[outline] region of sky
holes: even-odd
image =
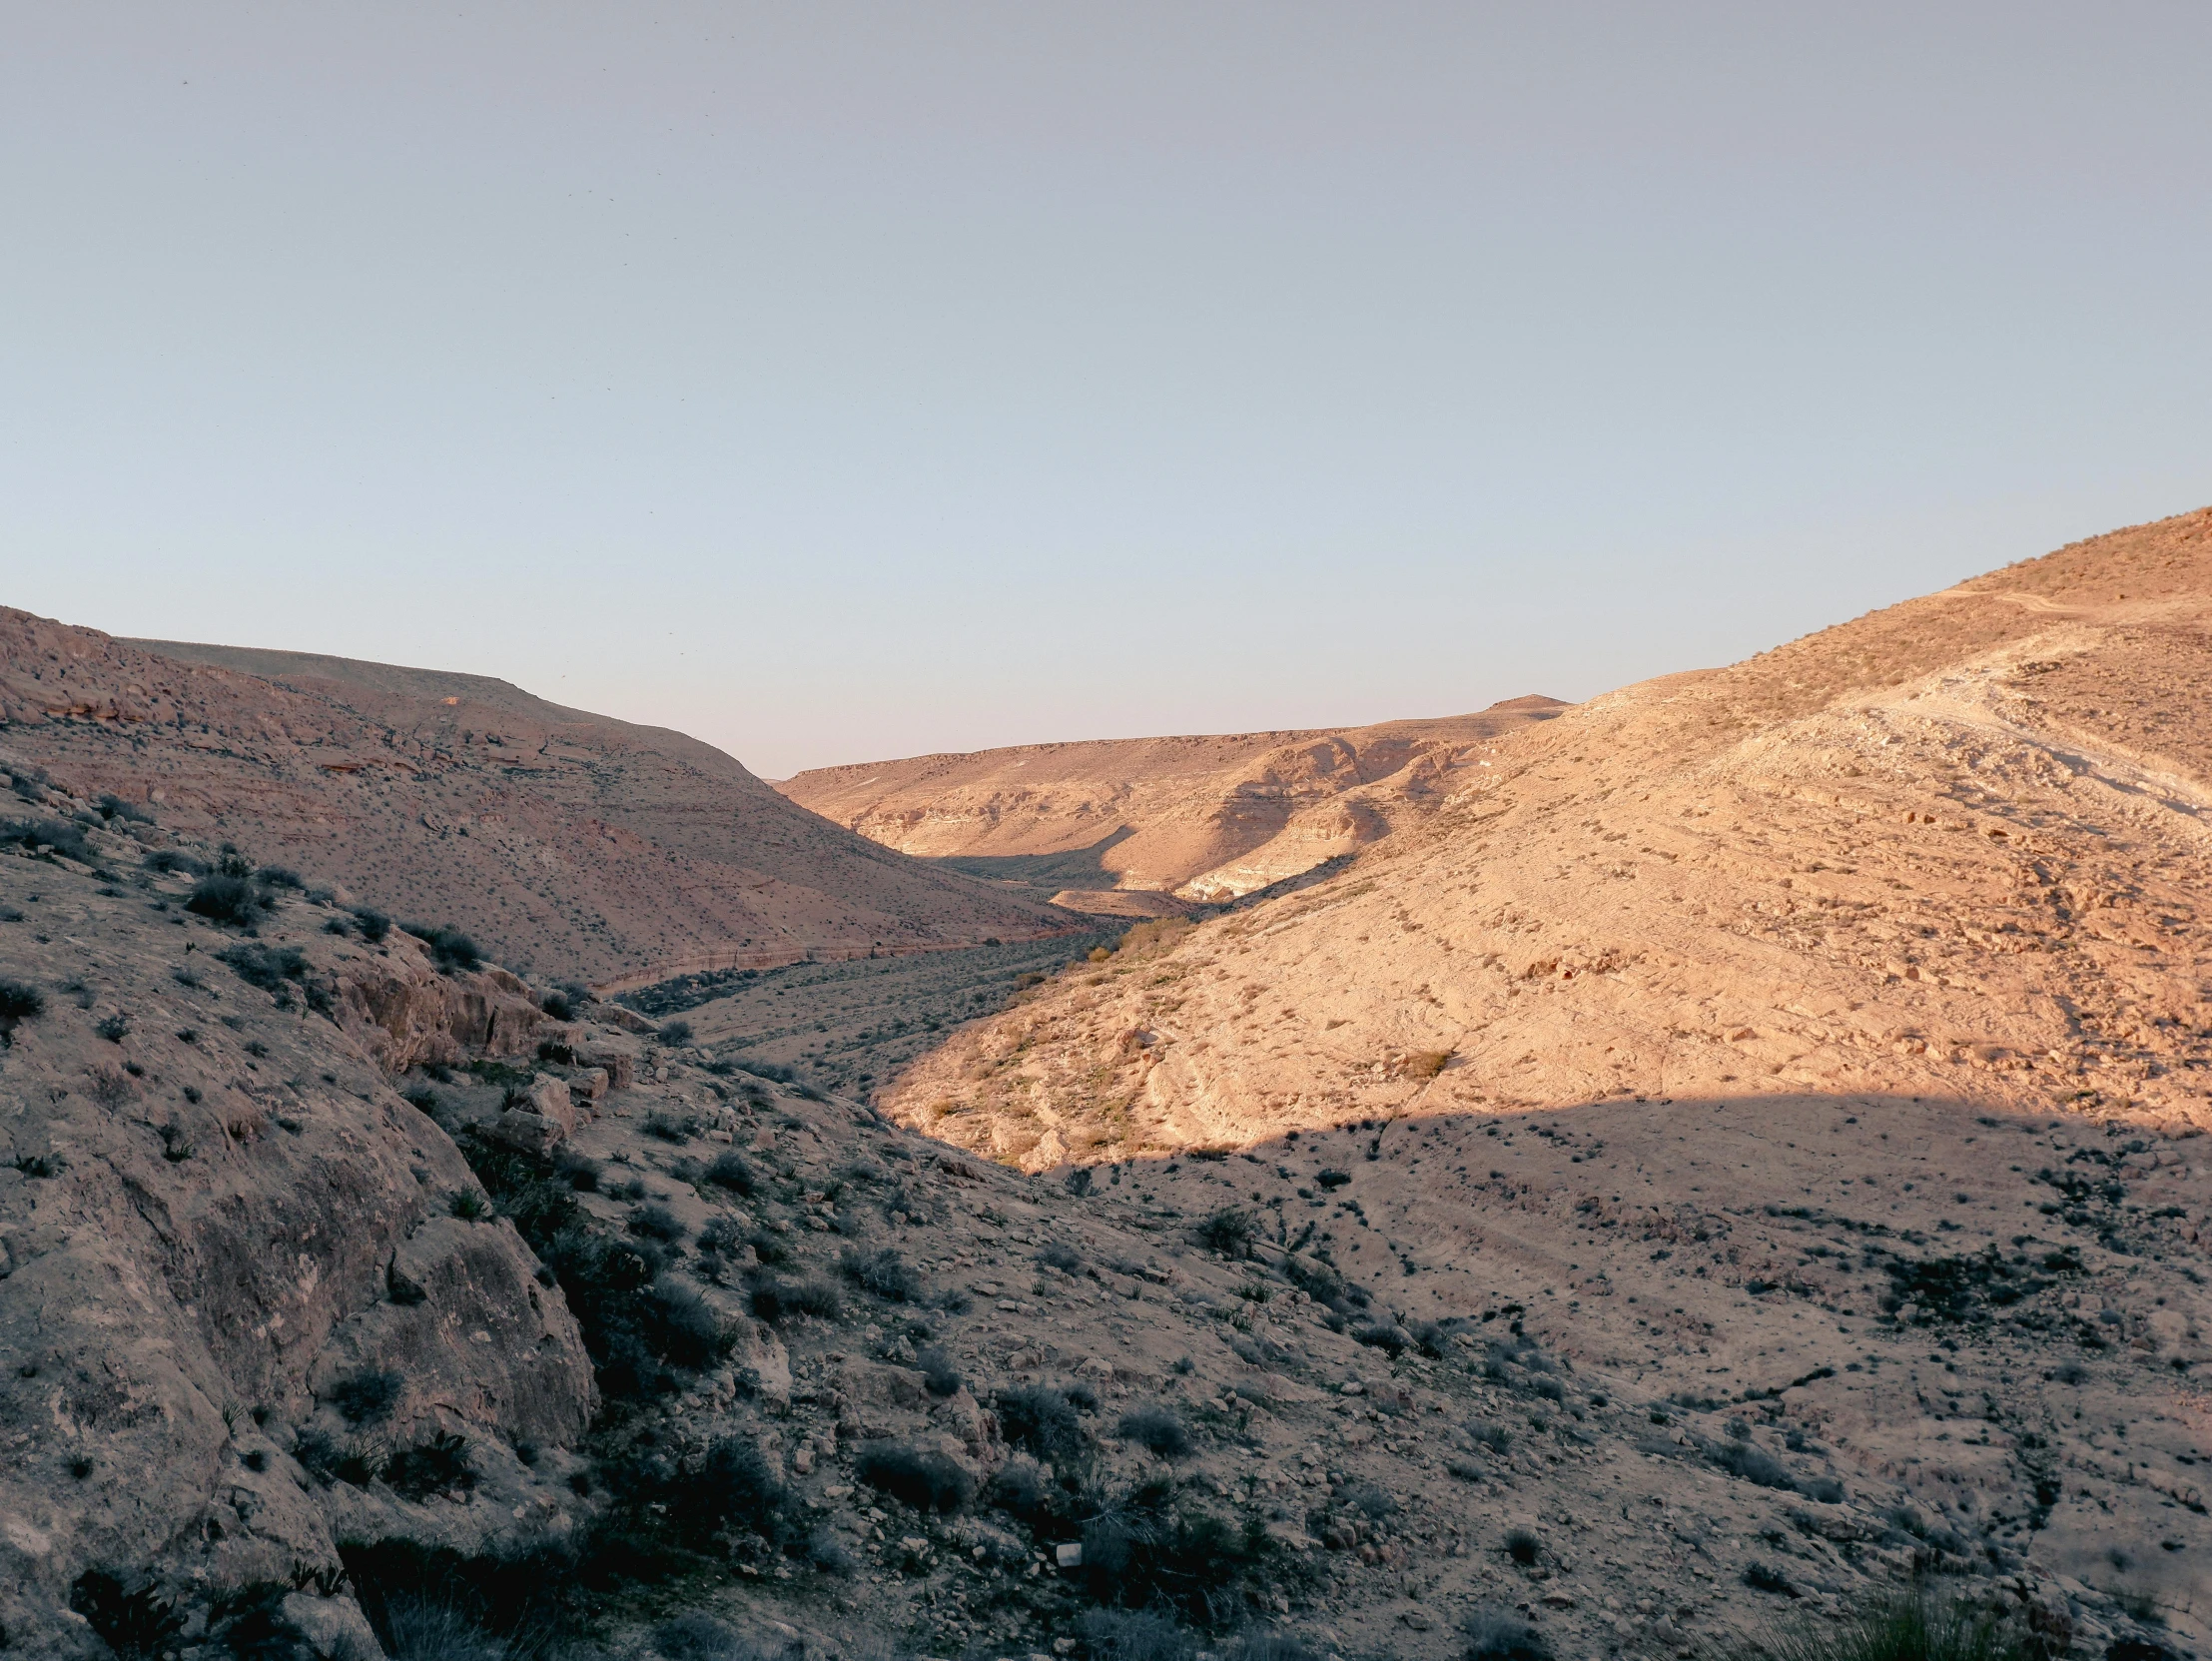
[[[1336,725],[1463,711],[1533,690],[1574,699],[1655,674],[1724,661],[2075,538],[2212,502],[2211,8],[2193,3],[1851,5],[1028,3],[154,5],[15,6],[0,59],[0,602],[120,633],[290,648],[497,675],[559,702],[695,733],[772,778],[815,765],[1056,739]]]

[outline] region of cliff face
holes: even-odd
[[[812,770],[778,785],[793,801],[905,853],[964,861],[1032,882],[1051,871],[1069,891],[1135,890],[1220,900],[1250,893],[1378,840],[1440,801],[1501,735],[1556,715],[1565,704],[1534,696],[1514,699],[1477,714],[1348,729],[1048,744]]]
[[[599,983],[688,967],[789,962],[817,948],[854,951],[1023,937],[1067,926],[1072,919],[1003,889],[905,859],[797,809],[728,756],[683,735],[562,708],[482,677],[239,648],[125,640],[0,608],[0,748],[94,796],[107,792],[156,807],[164,824],[186,834],[236,842],[372,904],[471,933],[505,962],[534,975]]]

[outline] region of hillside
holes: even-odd
[[[1174,909],[1106,899],[1108,891],[1216,900],[1247,894],[1373,843],[1456,790],[1497,737],[1556,715],[1566,705],[1533,696],[1509,700],[1477,714],[1343,729],[1044,744],[811,770],[777,785],[792,800],[883,845],[1052,893],[1083,909],[1135,915]]]
[[[1877,1091],[2114,1113],[2179,1126],[2212,1123],[2205,810],[2212,804],[2212,519],[2202,512],[2093,540],[1820,633],[1729,668],[1635,685],[1496,740],[1493,761],[1427,820],[1317,885],[1198,927],[1148,962],[1073,974],[1017,1012],[971,1030],[904,1076],[888,1100],[902,1117],[1029,1166],[1228,1142],[1379,1115],[1669,1098]]]
[[[71,820],[93,805],[15,775],[53,833],[0,842],[0,1629],[29,1661],[131,1656],[622,1661],[1034,1654],[1253,1661],[1465,1656],[1464,1624],[1550,1655],[1726,1649],[1800,1610],[1822,1620],[1929,1570],[2087,1652],[2147,1657],[2197,1640],[2190,1576],[2207,1541],[2182,1369],[2208,1360],[2190,1257],[2212,1180],[2172,1151],[2052,1117],[2008,1125],[1893,1101],[1826,1115],[1789,1180],[1925,1160],[2006,1204],[2050,1191],[2005,1162],[2093,1172],[2023,1267],[1953,1253],[1950,1181],[1888,1189],[1840,1253],[1837,1212],[1692,1202],[1700,1167],[1767,1153],[1763,1110],[1701,1118],[1694,1147],[1630,1103],[1569,1115],[1420,1124],[1284,1140],[1240,1158],[1123,1165],[1088,1183],[1025,1178],[587,1000],[578,1008],[273,879],[240,879],[227,914],[180,864],[215,850]],[[1610,1155],[1665,1191],[1593,1215],[1568,1167]],[[1419,1167],[1481,1155],[1500,1170],[1468,1206],[1424,1199]]]
[[[898,856],[796,809],[729,756],[684,735],[563,708],[488,678],[274,651],[121,639],[0,608],[0,760],[47,770],[86,797],[112,793],[187,834],[234,840],[364,902],[464,929],[505,960],[547,977],[605,983],[707,968],[1036,936],[1077,921],[1004,890]]]

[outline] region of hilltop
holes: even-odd
[[[1135,901],[1142,894],[1215,902],[1254,892],[1375,842],[1460,788],[1498,737],[1555,716],[1566,704],[1529,695],[1475,714],[1350,728],[1043,744],[816,769],[777,784],[792,800],[885,846],[1026,886],[1084,910],[1141,916],[1188,909]]]
[[[277,651],[122,639],[0,608],[0,761],[49,772],[87,799],[111,794],[189,835],[236,840],[366,903],[462,929],[525,971],[601,984],[703,969],[1047,935],[1079,921],[1003,889],[902,857],[795,808],[729,756],[683,734],[559,707],[491,678]]]

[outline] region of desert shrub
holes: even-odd
[[[1064,1273],[1073,1274],[1081,1269],[1083,1262],[1081,1254],[1071,1246],[1065,1243],[1055,1242],[1048,1245],[1037,1252],[1035,1260],[1041,1264]]]
[[[2087,1369],[2075,1362],[2068,1361],[2057,1366],[2050,1375],[2054,1381],[2071,1386],[2077,1386],[2085,1382],[2089,1376]],[[0,995],[0,1016],[5,1014],[4,995]]]
[[[121,1661],[158,1661],[178,1648],[186,1619],[151,1581],[133,1585],[112,1572],[95,1569],[84,1571],[71,1586],[70,1606]]]
[[[277,994],[290,982],[305,981],[311,966],[301,950],[293,947],[275,948],[257,943],[243,943],[216,953],[217,959],[230,967],[247,983],[265,991]]]
[[[941,1347],[931,1346],[920,1351],[917,1356],[917,1367],[925,1373],[926,1386],[931,1394],[940,1397],[948,1397],[957,1393],[964,1386],[964,1379],[951,1355]]]
[[[1122,1415],[1116,1426],[1116,1433],[1122,1440],[1134,1442],[1160,1457],[1177,1458],[1187,1455],[1193,1449],[1189,1430],[1173,1408],[1164,1403],[1151,1403],[1134,1408]]]
[[[349,1422],[360,1423],[383,1418],[396,1403],[404,1387],[404,1375],[393,1369],[365,1367],[336,1380],[326,1397]]]
[[[1455,1456],[1445,1459],[1445,1468],[1452,1477],[1471,1482],[1481,1482],[1489,1474],[1478,1461]]]
[[[459,1434],[439,1433],[426,1442],[393,1454],[384,1464],[381,1474],[383,1480],[404,1498],[419,1501],[432,1494],[471,1490],[477,1480],[466,1459],[466,1441]]]
[[[1095,1179],[1092,1169],[1088,1167],[1077,1167],[1069,1171],[1064,1181],[1067,1190],[1071,1196],[1081,1199],[1090,1195],[1093,1191]]]
[[[1547,1376],[1538,1376],[1530,1381],[1530,1392],[1540,1398],[1555,1403],[1562,1402],[1565,1397],[1565,1387],[1558,1378]]]
[[[1084,1564],[1081,1571],[1091,1596],[1099,1603],[1167,1613],[1210,1628],[1242,1618],[1246,1584],[1261,1578],[1276,1548],[1256,1516],[1238,1525],[1205,1511],[1172,1506],[1169,1483],[1147,1483],[1100,1509],[1083,1527]]]
[[[436,1093],[425,1084],[416,1083],[403,1088],[399,1093],[402,1099],[419,1112],[434,1119],[443,1105]]]
[[[1773,1455],[1747,1442],[1735,1441],[1710,1451],[1708,1456],[1715,1465],[1732,1475],[1771,1489],[1795,1491],[1799,1485],[1791,1474]]]
[[[1008,1460],[992,1480],[990,1491],[992,1500],[1019,1518],[1032,1523],[1041,1522],[1052,1513],[1059,1492],[1040,1464],[1027,1456],[1018,1454]]]
[[[834,1530],[825,1525],[816,1529],[808,1538],[805,1549],[806,1560],[818,1571],[842,1577],[849,1577],[859,1572],[863,1561],[841,1541]]]
[[[629,1233],[666,1244],[681,1242],[689,1232],[680,1220],[663,1205],[646,1205],[635,1210],[627,1220],[626,1227]]]
[[[297,891],[305,889],[305,882],[297,872],[282,866],[269,865],[261,867],[254,873],[254,881],[266,888],[283,888]]]
[[[575,1019],[574,1005],[565,992],[554,990],[543,994],[539,1001],[540,1010],[557,1022],[569,1022]]]
[[[1466,1637],[1465,1661],[1551,1661],[1551,1652],[1545,1639],[1532,1625],[1515,1615],[1481,1609],[1468,1616],[1462,1629]]]
[[[1063,1391],[1042,1385],[1030,1385],[999,1393],[995,1402],[1005,1439],[1058,1466],[1079,1460],[1090,1450],[1091,1438],[1074,1403]]]
[[[933,1510],[947,1513],[959,1510],[975,1496],[975,1478],[947,1455],[900,1444],[880,1444],[864,1449],[854,1465],[861,1481],[920,1510]]]
[[[578,1604],[584,1593],[570,1557],[558,1549],[465,1556],[447,1547],[428,1547],[407,1539],[342,1539],[339,1548],[344,1570],[375,1634],[392,1661],[545,1661],[574,1652],[559,1640],[582,1624]],[[267,1661],[296,1655],[289,1645],[269,1652]]]
[[[216,873],[199,878],[185,904],[187,910],[219,923],[244,928],[251,928],[272,905],[269,895],[244,877]]]
[[[1193,1232],[1195,1241],[1202,1246],[1229,1256],[1246,1256],[1257,1235],[1256,1226],[1248,1213],[1236,1207],[1226,1207],[1214,1212],[1199,1224]]]
[[[653,1649],[669,1661],[740,1661],[752,1647],[743,1643],[736,1631],[725,1623],[701,1611],[693,1611],[678,1615],[661,1623],[652,1632]]]
[[[789,1280],[772,1276],[761,1276],[751,1282],[748,1289],[749,1306],[758,1317],[774,1325],[797,1315],[836,1320],[841,1311],[841,1303],[835,1287],[826,1281],[815,1279]]]
[[[473,1189],[460,1189],[451,1194],[448,1203],[449,1215],[463,1221],[481,1221],[493,1215],[493,1207],[484,1195]]]
[[[1351,1175],[1345,1171],[1333,1169],[1324,1169],[1318,1173],[1315,1180],[1318,1186],[1325,1191],[1331,1191],[1347,1185],[1351,1182]]]
[[[364,906],[352,907],[351,914],[356,928],[363,939],[371,944],[381,943],[388,935],[391,924],[388,916],[375,908]]]
[[[154,824],[154,816],[148,809],[112,794],[102,794],[95,805],[103,818],[139,824]]]
[[[1359,1510],[1371,1519],[1379,1519],[1397,1511],[1397,1501],[1386,1490],[1372,1483],[1356,1482],[1344,1487],[1338,1496],[1341,1502]]]
[[[27,983],[17,980],[0,978],[0,1022],[10,1023],[39,1017],[46,1012],[46,998],[42,991]]]
[[[740,1254],[746,1243],[746,1231],[741,1223],[732,1218],[719,1216],[710,1219],[701,1229],[696,1244],[696,1249],[702,1257],[715,1258]]]
[[[96,864],[97,856],[86,841],[83,827],[70,821],[49,819],[33,822],[17,821],[0,824],[0,845],[13,843],[33,852],[43,849],[66,856],[82,864]]]
[[[693,1030],[688,1022],[681,1020],[662,1022],[657,1036],[664,1045],[671,1048],[684,1048],[691,1045],[693,1038]]]
[[[915,1302],[921,1299],[925,1287],[920,1275],[895,1248],[883,1247],[872,1252],[850,1246],[840,1254],[838,1269],[846,1279],[873,1294],[895,1302]]]
[[[1091,1609],[1082,1616],[1077,1628],[1086,1655],[1094,1661],[1187,1661],[1197,1653],[1195,1635],[1164,1616],[1146,1611],[1115,1609]]]
[[[160,874],[181,874],[197,877],[206,873],[208,868],[204,862],[191,855],[175,849],[164,849],[148,853],[143,862],[144,868]]]
[[[1496,1453],[1503,1454],[1509,1450],[1512,1439],[1511,1432],[1502,1424],[1483,1422],[1469,1426],[1469,1433],[1476,1442]]]
[[[755,1176],[748,1162],[736,1151],[726,1151],[716,1157],[706,1169],[704,1176],[706,1182],[741,1196],[750,1196],[755,1190]]]
[[[643,1134],[669,1144],[679,1146],[689,1143],[696,1131],[696,1122],[689,1117],[657,1110],[648,1116],[640,1127]]]
[[[714,1441],[692,1469],[679,1469],[659,1484],[648,1502],[667,1506],[665,1514],[679,1542],[693,1549],[704,1547],[718,1534],[751,1533],[778,1545],[791,1538],[804,1521],[804,1509],[754,1442],[736,1435]]]
[[[404,931],[420,940],[428,950],[435,968],[442,974],[474,971],[482,962],[480,950],[468,935],[451,926],[408,923],[400,925]]]
[[[589,1193],[598,1190],[602,1168],[599,1162],[571,1148],[564,1148],[556,1152],[553,1162],[553,1174],[556,1180],[573,1192]]]
[[[734,1068],[758,1078],[772,1082],[789,1084],[797,1079],[796,1070],[788,1065],[761,1060],[738,1058],[733,1061]]]
[[[1746,1567],[1742,1575],[1742,1583],[1754,1589],[1794,1598],[1800,1595],[1782,1570],[1768,1563],[1755,1561]]]
[[[1407,1328],[1409,1336],[1422,1353],[1431,1357],[1441,1359],[1447,1354],[1448,1332],[1442,1324],[1433,1320],[1422,1320],[1411,1323]]]
[[[694,1372],[719,1362],[734,1346],[736,1334],[727,1328],[716,1311],[697,1290],[677,1279],[658,1279],[639,1302],[636,1329],[651,1351],[673,1366]]]
[[[1541,1540],[1531,1530],[1524,1528],[1515,1528],[1508,1531],[1503,1542],[1505,1552],[1514,1563],[1523,1567],[1535,1566],[1542,1554]]]
[[[1355,1327],[1353,1334],[1361,1344],[1383,1350],[1394,1357],[1400,1354],[1408,1347],[1409,1339],[1405,1330],[1394,1321],[1368,1321]]]

